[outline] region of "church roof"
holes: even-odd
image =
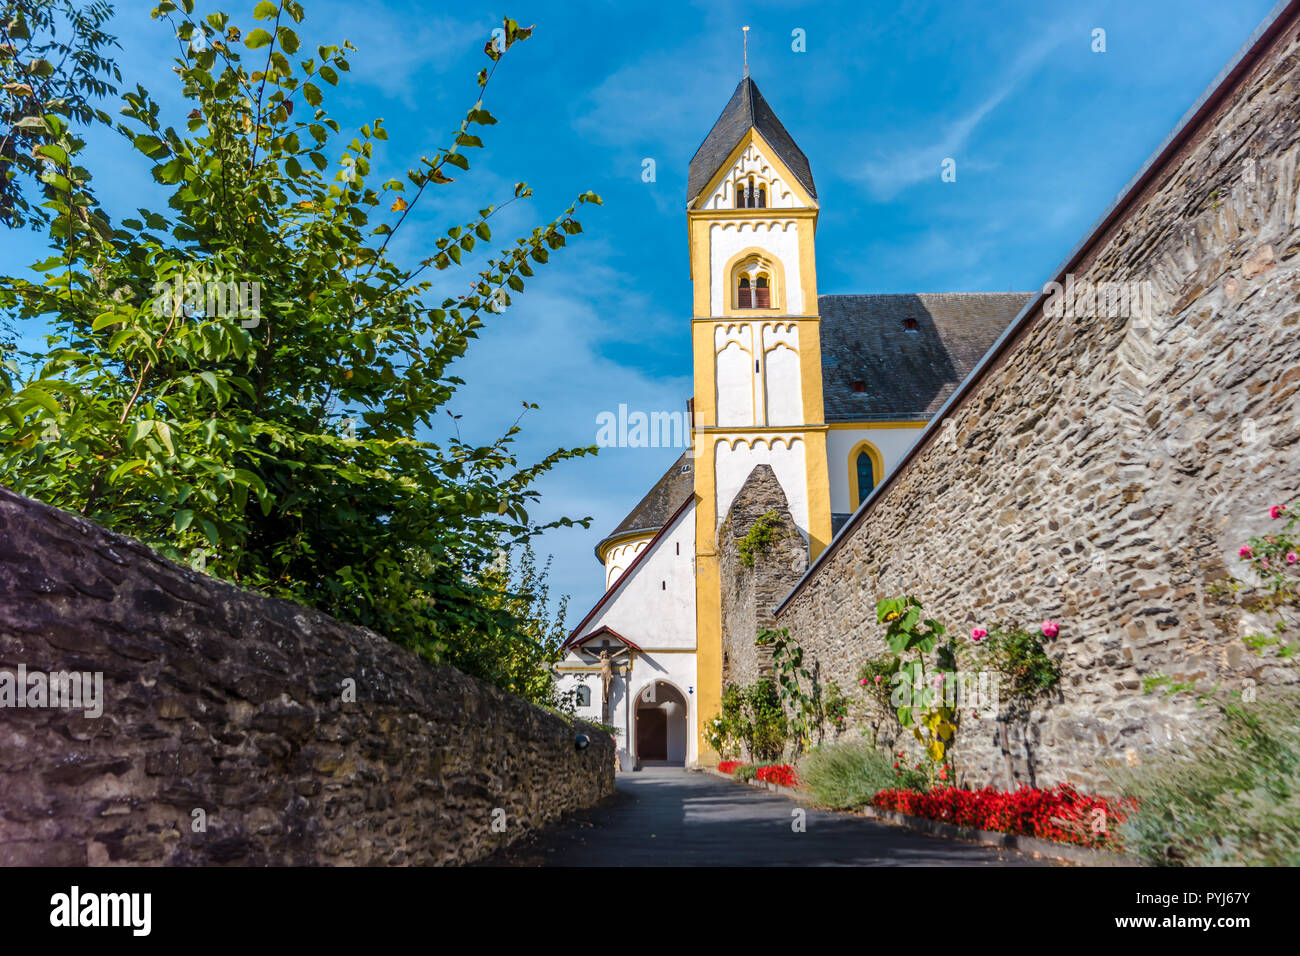
[[[694,492],[693,462],[688,448],[673,464],[613,531],[596,545],[596,557],[603,562],[601,552],[604,546],[613,539],[636,532],[654,533],[661,529]]]
[[[848,295],[823,295],[818,297],[825,414],[825,421],[927,420],[937,412],[1031,298],[1032,293],[944,293]],[[861,383],[865,390],[854,391],[853,382]]]
[[[754,127],[814,199],[816,194],[809,162],[760,93],[754,81],[746,76],[737,87],[731,98],[689,164],[687,196],[688,203],[694,201],[722,166],[749,129]]]

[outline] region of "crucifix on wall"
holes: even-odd
[[[601,713],[601,721],[607,724],[611,722],[609,708],[612,684],[615,674],[626,670],[627,664],[621,659],[628,658],[630,663],[630,652],[626,646],[614,645],[605,639],[600,646],[596,661],[599,665],[602,692]],[[585,646],[584,652],[591,655],[594,650]]]

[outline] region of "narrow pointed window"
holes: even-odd
[[[739,282],[737,307],[741,309],[748,309],[753,307],[752,291],[748,277],[742,277]]]
[[[758,189],[757,208],[766,208],[766,192],[765,187],[761,186]]]
[[[865,450],[858,454],[856,463],[858,494],[858,506],[868,496],[874,487],[875,479],[871,458]]]
[[[754,308],[771,308],[771,299],[768,278],[766,275],[760,275],[756,281],[756,287],[754,291]]]

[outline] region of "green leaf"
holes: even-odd
[[[179,182],[183,176],[185,168],[185,160],[180,157],[175,157],[167,163],[157,168],[155,172],[156,177],[162,184],[174,184]]]
[[[200,518],[199,523],[209,542],[215,548],[220,546],[220,534],[215,524],[211,521],[205,518]]]
[[[128,472],[146,466],[147,462],[142,459],[134,459],[119,464],[110,474],[107,482],[111,485],[116,483],[118,479]]]
[[[183,532],[189,527],[193,520],[195,512],[191,509],[181,509],[176,512],[173,519],[173,527],[178,532]]]
[[[251,49],[258,49],[269,45],[273,40],[272,36],[266,29],[257,28],[250,32],[244,43]]]
[[[151,420],[141,420],[133,423],[128,431],[126,439],[126,443],[128,447],[132,447],[137,443],[148,435],[152,430],[155,423]]]
[[[34,386],[28,386],[18,393],[19,398],[31,401],[43,408],[51,414],[57,416],[60,412],[60,407],[58,403],[49,393],[42,389]]]
[[[199,377],[211,390],[215,400],[220,404],[222,396],[218,381],[214,373],[210,371],[204,371],[199,373]]]
[[[155,431],[160,441],[171,457],[175,457],[176,452],[173,444],[170,427],[163,421],[159,420],[153,423]]]

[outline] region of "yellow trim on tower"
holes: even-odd
[[[835,430],[854,430],[858,431],[874,429],[923,429],[929,424],[928,420],[909,421],[904,419],[896,421],[868,422],[836,422],[828,423],[828,428]]]

